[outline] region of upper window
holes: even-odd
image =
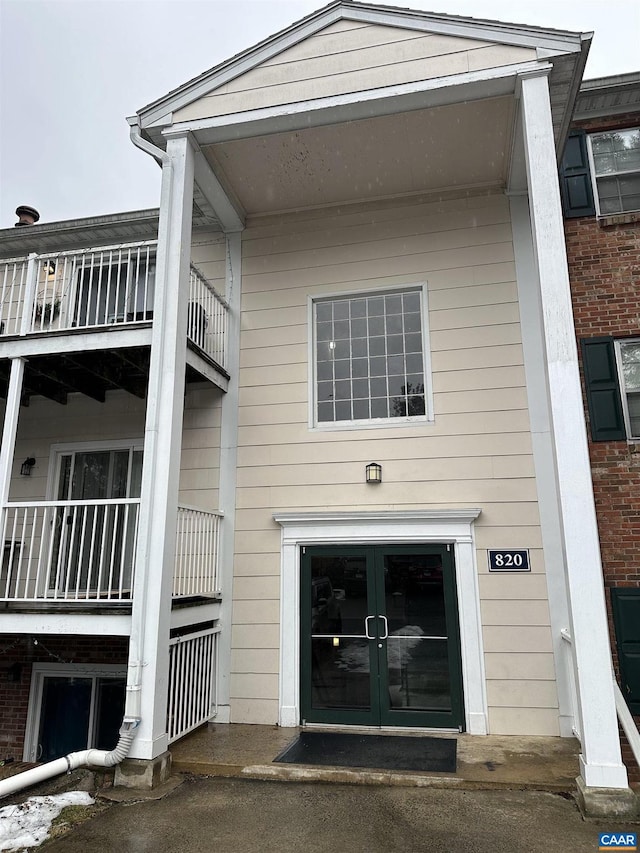
[[[315,364],[315,402],[314,425],[363,423],[394,419],[425,419],[427,410],[425,387],[425,348],[423,318],[423,292],[421,287],[400,291],[379,292],[318,300],[313,305]]]
[[[615,341],[610,335],[581,340],[586,395],[590,419],[592,441],[640,440],[640,339],[625,339]]]
[[[640,128],[628,129],[604,132],[590,135],[589,141],[593,171],[593,177],[598,214],[604,216],[640,210]]]
[[[617,341],[618,365],[619,369],[623,408],[625,415],[627,438],[640,438],[640,340]]]

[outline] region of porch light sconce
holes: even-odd
[[[22,663],[17,662],[8,667],[7,672],[7,681],[10,683],[18,683],[21,681],[22,671]]]
[[[382,482],[382,467],[379,463],[371,462],[366,467],[366,482],[373,484],[378,484]]]
[[[36,461],[34,457],[29,457],[22,463],[21,467],[20,472],[22,476],[30,476],[32,468],[36,465]]]

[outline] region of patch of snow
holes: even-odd
[[[91,805],[96,801],[86,792],[75,791],[56,795],[33,797],[18,805],[10,805],[0,809],[0,851],[15,851],[23,848],[39,846],[48,836],[52,822],[67,805]]]

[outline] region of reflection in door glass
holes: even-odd
[[[432,710],[451,710],[451,693],[442,560],[439,554],[417,555],[385,555],[384,572],[386,614],[389,626],[389,636],[387,640],[387,664],[390,708],[395,709]]]
[[[365,619],[368,615],[366,562],[363,556],[349,557],[313,556],[311,560],[311,580],[310,599],[307,603],[311,610],[311,650],[312,704],[313,708],[337,708],[366,709],[370,707],[370,680],[369,645],[365,635]]]
[[[91,678],[46,677],[43,681],[38,748],[36,758],[44,762],[54,760],[71,752],[86,749],[91,704],[92,682]]]

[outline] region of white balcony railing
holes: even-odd
[[[131,602],[140,499],[127,499],[23,502],[6,504],[2,513],[1,534],[4,547],[0,572],[0,602]],[[182,506],[178,508],[176,553],[173,583],[173,598],[183,598],[199,596],[218,597],[218,546],[221,514]]]
[[[16,335],[20,333],[22,321],[23,307],[26,301],[27,261],[26,257],[0,262],[0,334]]]
[[[215,596],[219,595],[218,570],[218,557],[219,533],[221,514],[217,512],[210,512],[180,505],[178,510],[176,552],[173,591],[174,598],[199,596]]]
[[[226,353],[228,305],[196,268],[192,265],[190,275],[190,280],[188,314],[188,328],[187,333],[190,340],[199,347],[220,367],[226,368]]]
[[[172,639],[170,643],[168,706],[167,724],[169,744],[201,725],[213,716],[216,712],[217,636],[220,630],[217,626],[203,631]]]
[[[86,329],[104,326],[149,322],[153,317],[156,241],[69,252],[51,253],[0,261],[0,334],[12,335]],[[189,339],[221,367],[226,367],[226,350],[228,305],[201,273],[193,265],[190,272],[187,333]]]
[[[11,503],[4,507],[2,521],[3,558],[0,573],[0,600],[19,602],[127,602],[131,599],[138,520],[139,499],[113,499]]]

